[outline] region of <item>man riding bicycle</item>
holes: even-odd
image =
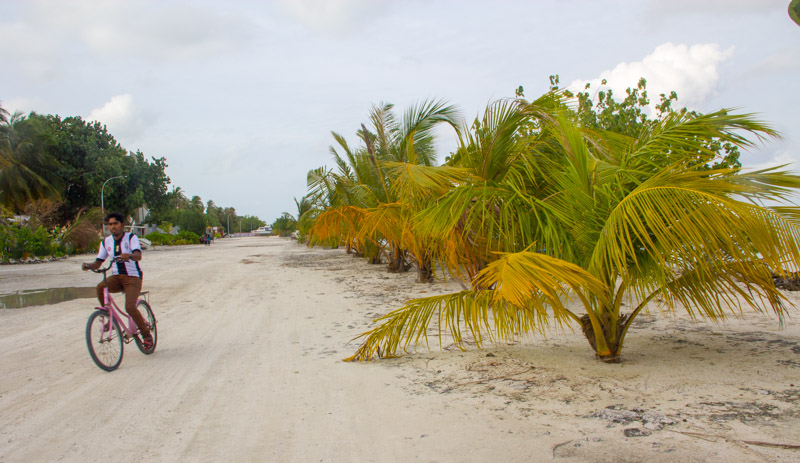
[[[142,250],[137,236],[132,233],[124,231],[124,216],[118,212],[111,212],[105,219],[112,235],[106,237],[100,247],[95,262],[81,264],[82,270],[95,269],[99,268],[108,257],[117,258],[116,264],[112,266],[112,276],[97,285],[97,296],[101,304],[105,304],[103,288],[107,287],[111,293],[125,292],[125,310],[134,320],[142,335],[142,343],[145,350],[152,348],[154,342],[144,318],[136,307],[137,301],[141,291],[142,283],[142,272],[138,262],[142,259]]]

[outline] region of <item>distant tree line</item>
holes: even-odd
[[[90,237],[96,235],[102,221],[101,202],[106,211],[119,211],[130,216],[143,205],[151,212],[145,221],[158,224],[165,222],[202,235],[208,225],[246,231],[264,224],[257,217],[239,216],[234,208],[218,206],[209,200],[205,205],[197,195],[188,199],[181,188],[168,189],[170,180],[166,173],[167,162],[165,157],[147,157],[139,150],[129,151],[122,147],[101,123],[72,116],[63,118],[57,115],[10,113],[0,105],[0,204],[2,208],[3,254],[24,256],[37,255],[38,251],[18,244],[17,236],[29,235],[19,230],[26,227],[35,235],[40,226],[46,231],[37,234],[37,242],[41,242],[43,233],[49,234],[55,246],[65,252],[79,251],[92,244]],[[83,238],[67,244],[63,243],[65,230],[79,230]],[[29,216],[28,223],[19,223],[13,216]],[[38,244],[35,249],[50,249],[48,245]]]

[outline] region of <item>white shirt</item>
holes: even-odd
[[[106,237],[100,247],[97,255],[97,259],[103,261],[110,257],[117,256],[124,254],[131,254],[136,250],[141,251],[140,243],[137,236],[129,232],[123,234],[118,246],[115,250],[115,241],[112,234]],[[112,266],[112,275],[127,275],[142,278],[142,271],[137,261],[130,260],[126,262],[119,262]]]

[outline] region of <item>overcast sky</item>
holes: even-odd
[[[125,149],[167,159],[170,179],[187,193],[271,222],[284,211],[296,214],[294,199],[305,195],[308,170],[332,163],[328,148],[335,130],[357,145],[355,134],[373,104],[391,102],[399,112],[427,98],[443,99],[459,107],[465,119],[473,119],[493,100],[513,96],[515,87],[524,86],[526,98],[534,98],[547,90],[549,74],[560,74],[562,86],[607,78],[618,95],[645,76],[650,96],[676,89],[680,105],[707,112],[726,107],[757,113],[785,136],[741,156],[746,167],[791,163],[792,170],[800,171],[800,103],[796,93],[800,76],[800,29],[787,15],[788,0],[532,0],[522,1],[350,0],[198,1],[4,0],[0,2],[0,101],[7,110],[82,117],[103,122]],[[440,161],[454,145],[448,133],[440,141]]]

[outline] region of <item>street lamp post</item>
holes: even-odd
[[[230,236],[230,223],[229,218],[230,220],[230,216],[228,213],[227,218],[227,230],[226,230],[229,236]]]
[[[123,178],[127,177],[124,175],[122,176],[118,176],[112,177],[106,180],[103,184],[101,188],[101,210],[103,214],[104,215],[105,215],[104,202],[104,189],[107,183],[114,179]]]

